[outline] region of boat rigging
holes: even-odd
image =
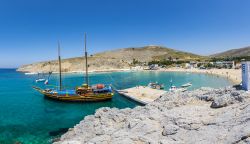
[[[98,84],[90,86],[89,87],[88,68],[87,54],[86,39],[86,32],[85,34],[84,40],[85,42],[84,46],[85,60],[85,67],[86,72],[85,79],[85,83],[81,86],[77,87],[74,89],[63,89],[62,85],[62,81],[61,62],[60,49],[60,45],[58,42],[58,53],[59,73],[59,89],[42,89],[38,87],[32,87],[36,90],[41,93],[47,98],[48,98],[61,101],[71,101],[78,102],[97,101],[101,101],[108,100],[112,99],[112,98],[114,94],[111,85]]]

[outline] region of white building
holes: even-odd
[[[250,89],[250,62],[243,62],[241,63],[242,65],[242,85],[243,89],[249,91]]]
[[[221,68],[230,68],[234,69],[235,67],[235,62],[233,61],[218,61],[214,63],[215,66]]]
[[[185,63],[185,67],[186,69],[190,69],[191,67],[192,66],[188,63]]]
[[[152,70],[157,70],[159,68],[158,64],[153,64],[149,66],[149,69]]]

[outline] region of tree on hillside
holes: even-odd
[[[169,56],[168,59],[170,61],[172,61],[173,60],[171,56]]]

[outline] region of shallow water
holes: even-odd
[[[95,112],[95,110],[101,107],[111,107],[124,108],[128,107],[132,108],[138,105],[138,104],[117,94],[109,101],[93,103],[69,103],[53,101],[46,99],[40,94],[31,89],[33,85],[37,85],[34,81],[38,76],[29,76],[16,72],[15,69],[0,69],[0,144],[10,144],[19,142],[22,143],[31,143],[44,144],[51,143],[51,139],[55,137],[59,137],[61,133],[67,128],[72,127],[86,116]],[[164,83],[166,91],[170,86],[169,82],[172,78],[174,85],[179,86],[188,82],[192,82],[193,86],[188,89],[196,89],[203,86],[207,86],[217,88],[226,86],[231,84],[227,79],[215,76],[202,74],[192,74],[168,72],[115,72],[111,73],[96,73],[90,74],[90,80],[92,84],[99,83],[111,83],[116,89],[122,89],[132,87],[138,85],[146,85],[150,82],[155,82]],[[63,77],[63,85],[70,89],[83,83],[83,78],[82,74],[65,74]],[[58,76],[53,74],[50,83],[51,85],[57,85]],[[41,83],[40,87],[44,87]]]

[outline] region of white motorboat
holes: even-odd
[[[30,72],[28,73],[23,73],[26,75],[35,75],[39,73],[34,72]]]
[[[184,87],[182,88],[187,87],[188,87],[192,86],[192,83],[190,82],[185,84],[184,84],[180,87]]]
[[[185,88],[178,88],[175,86],[171,86],[169,90],[169,91],[174,92],[184,92],[188,90]]]
[[[39,82],[45,82],[47,80],[45,79],[41,79],[43,78],[39,79],[36,79],[37,84]]]
[[[158,82],[154,83],[149,83],[148,86],[149,87],[153,89],[159,89],[157,90],[164,89],[164,85],[163,84],[159,84]]]

